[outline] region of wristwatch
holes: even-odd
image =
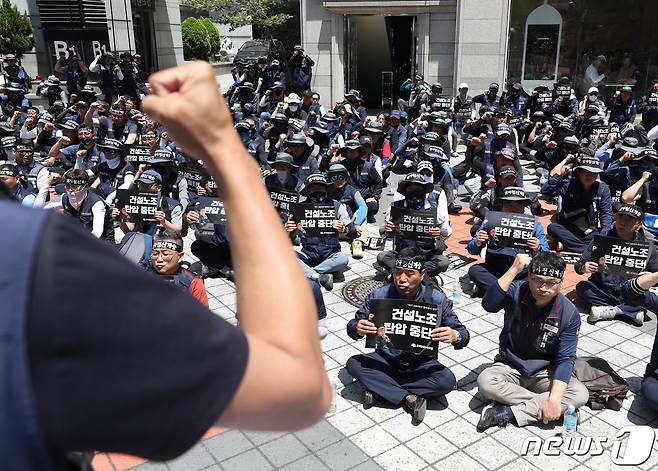
[[[456,334],[456,338],[455,339],[452,343],[453,345],[460,342],[461,340],[461,336],[459,331],[455,330]]]

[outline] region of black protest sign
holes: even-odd
[[[535,217],[530,215],[492,211],[489,211],[483,224],[484,229],[488,234],[493,229],[495,232],[495,239],[499,247],[509,247],[522,250],[528,250],[527,242],[529,238],[535,237]]]
[[[178,168],[178,174],[186,180],[189,189],[195,189],[202,185],[201,183],[205,176],[205,175],[199,172],[192,170],[184,168]]]
[[[312,237],[336,236],[336,231],[333,227],[333,220],[337,219],[336,211],[333,204],[324,204],[302,203],[293,205],[292,210],[292,216],[295,223],[300,223],[307,236]]]
[[[396,299],[373,299],[370,311],[374,316],[373,322],[378,329],[378,334],[369,334],[366,339],[366,348],[375,348],[379,345],[388,343],[390,348],[418,354],[433,355],[435,358],[438,354],[438,343],[431,340],[431,331],[442,323],[437,305],[419,302]]]
[[[556,88],[556,94],[557,96],[561,96],[570,97],[571,95],[571,89],[570,85],[557,85]]]
[[[298,204],[300,200],[300,196],[297,192],[286,191],[278,188],[272,187],[268,187],[268,191],[270,192],[270,197],[275,207],[281,212],[290,212],[294,205]]]
[[[456,115],[458,119],[463,120],[470,118],[472,115],[472,108],[469,106],[471,105],[467,105],[462,107],[458,107],[456,111]],[[457,101],[455,106],[459,106]]]
[[[452,106],[452,97],[448,96],[439,96],[434,99],[434,104],[433,102],[435,108],[441,111],[449,111]]]
[[[650,243],[642,241],[627,241],[617,238],[599,235],[595,235],[592,247],[592,252],[597,262],[599,258],[604,257],[605,261],[605,265],[604,272],[615,275],[626,276],[633,276],[643,271],[646,266],[650,247]]]
[[[658,93],[654,92],[653,92],[649,95],[648,100],[648,104],[652,106],[658,106]]]
[[[395,206],[391,206],[390,219],[399,227],[398,232],[401,238],[406,240],[429,241],[433,241],[434,237],[429,234],[429,230],[434,227],[437,227],[436,214],[426,211],[417,211]]]
[[[561,252],[558,254],[567,264],[574,265],[578,262],[581,256],[581,254],[575,253],[571,253]]]
[[[136,189],[117,189],[117,207],[123,207],[133,222],[142,223],[151,223],[155,222],[155,214],[158,210],[160,205],[160,193],[140,192]]]
[[[374,237],[370,237],[369,239],[368,237],[364,247],[371,250],[383,250],[385,246],[386,239],[384,238]]]
[[[523,116],[514,116],[516,117],[511,117],[508,122],[508,125],[512,127],[515,127],[519,125],[524,121],[525,117]]]
[[[150,145],[136,144],[128,144],[130,145],[125,145],[127,161],[135,166],[149,163],[153,158],[153,156]]]
[[[538,103],[544,103],[548,104],[552,103],[553,99],[552,93],[549,91],[543,91],[545,92],[540,92],[537,99]]]
[[[217,198],[209,197],[203,197],[199,198],[199,202],[197,207],[199,212],[203,211],[205,216],[211,224],[220,224],[226,222],[226,215],[223,201]]]

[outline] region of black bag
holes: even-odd
[[[578,357],[575,361],[573,372],[577,379],[586,386],[589,392],[589,399],[587,405],[593,410],[601,410],[606,408],[619,411],[626,396],[629,389],[628,383],[620,376],[613,369],[604,359],[597,357]]]

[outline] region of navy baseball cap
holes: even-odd
[[[150,185],[156,183],[162,183],[162,178],[160,174],[156,171],[152,169],[148,169],[143,173],[137,181],[145,184]]]

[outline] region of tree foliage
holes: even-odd
[[[20,58],[24,53],[33,50],[34,44],[33,29],[29,17],[26,13],[21,13],[16,6],[11,4],[10,0],[3,0],[0,9],[0,53],[11,53],[15,54]]]
[[[202,25],[206,31],[210,49],[210,54],[219,53],[221,46],[221,40],[220,35],[218,30],[209,18],[199,18],[199,21]]]
[[[182,0],[183,5],[200,10],[218,12],[217,22],[223,24],[229,25],[232,31],[238,27],[252,24],[255,28],[264,27],[269,29],[280,27],[293,18],[291,14],[286,11],[282,11],[282,5],[290,2],[274,0]],[[295,2],[298,8],[299,3]]]
[[[181,29],[183,44],[184,55],[186,59],[198,59],[207,60],[211,52],[211,45],[208,36],[208,32],[202,21],[196,18],[190,17],[183,21],[181,25]]]

